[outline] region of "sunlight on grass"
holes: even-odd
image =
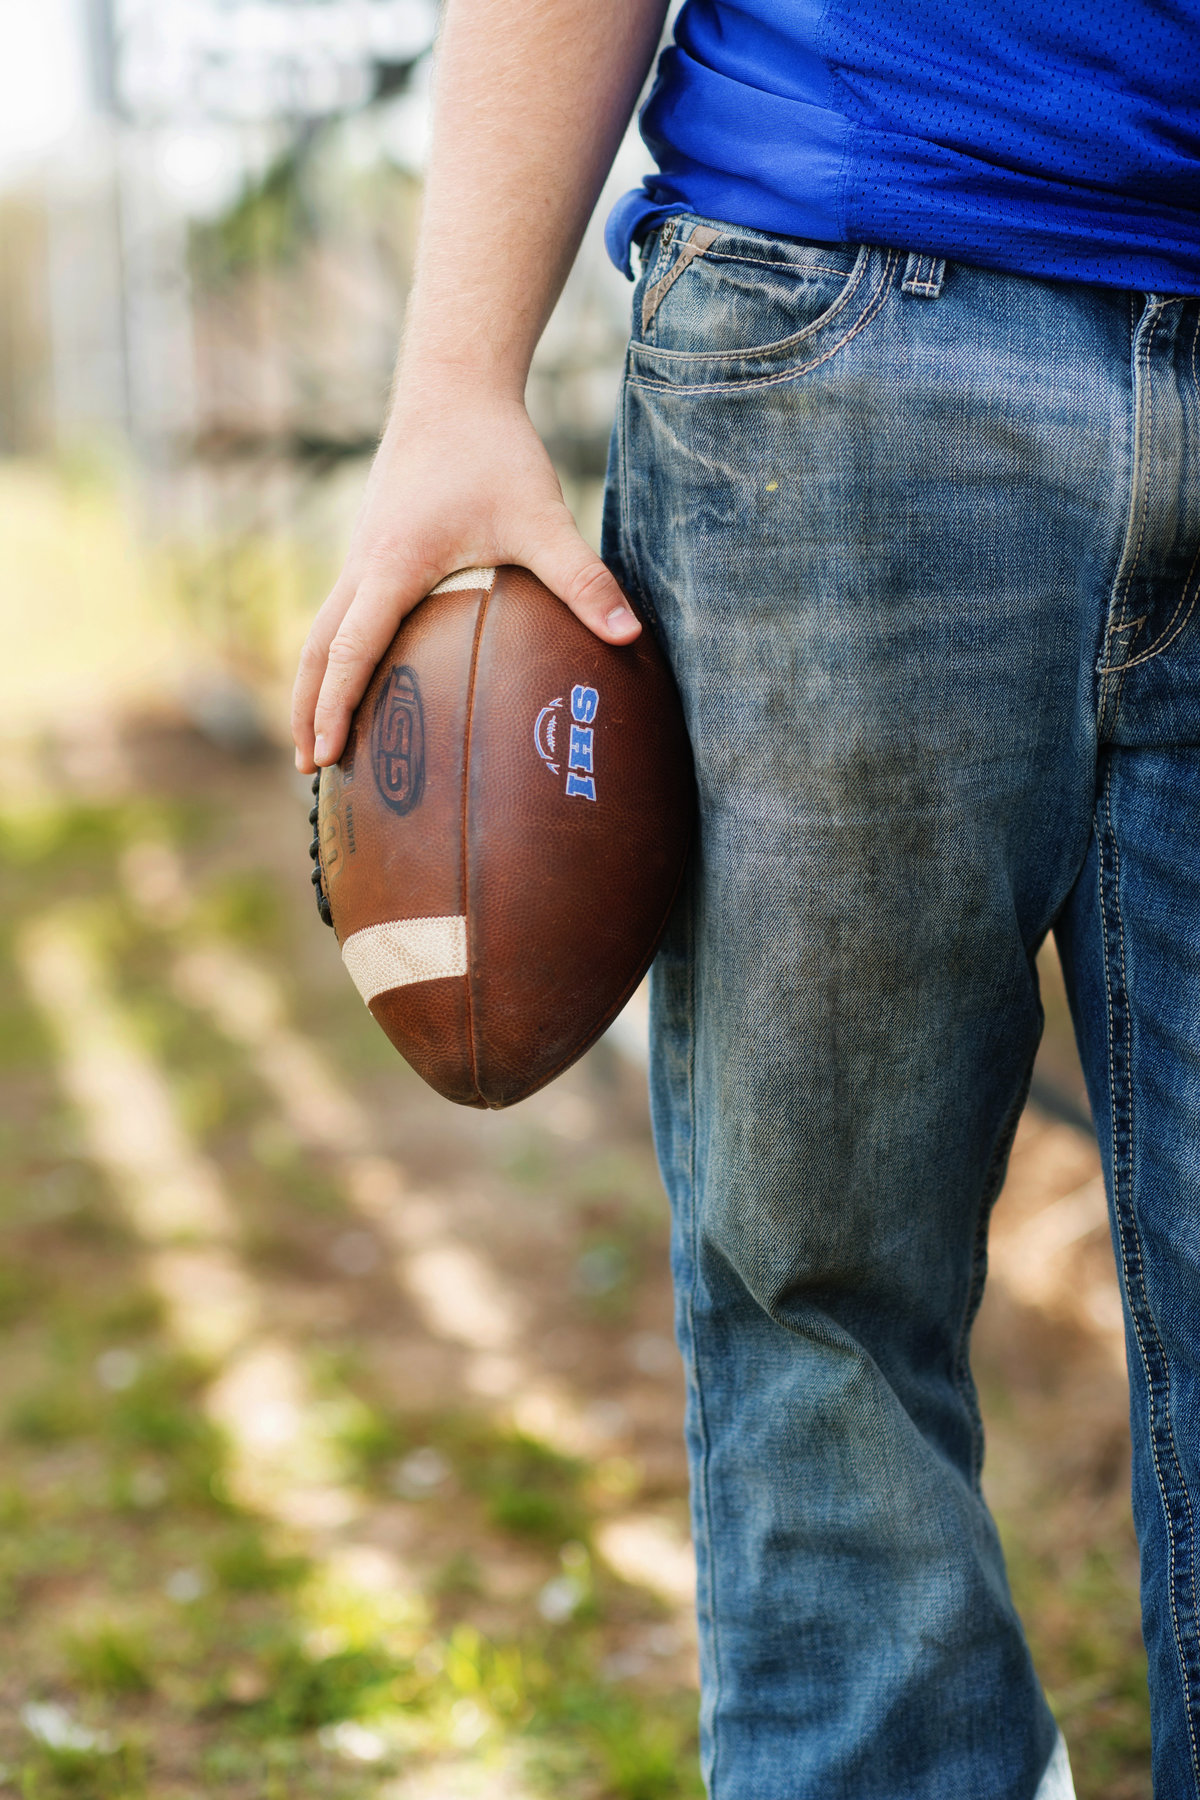
[[[579,1086],[511,1122],[466,1120],[458,1138],[397,1067],[358,1047],[378,1035],[356,1000],[309,989],[307,921],[303,840],[269,873],[254,844],[235,867],[218,810],[143,796],[98,805],[60,804],[52,792],[5,815],[0,965],[0,1226],[3,1231],[0,1528],[0,1788],[49,1800],[269,1800],[678,1800],[699,1795],[689,1607],[693,1576],[679,1463],[657,1462],[616,1401],[679,1380],[665,1285],[665,1222],[646,1137],[614,1125],[608,1088]],[[1145,1662],[1138,1643],[1135,1562],[1123,1511],[1109,1495],[1117,1473],[1094,1476],[1105,1505],[1021,1488],[1004,1519],[1014,1585],[1050,1695],[1070,1739],[1080,1800],[1146,1800]],[[1001,1357],[985,1385],[989,1413],[1007,1421],[1026,1405]],[[1092,1229],[1093,1195],[1050,1220]],[[662,1398],[663,1435],[678,1436],[677,1401]],[[236,768],[231,787],[277,778]],[[185,1323],[205,1312],[222,1323],[204,1334]],[[15,959],[44,972],[25,988]]]
[[[639,1605],[588,1554],[595,1504],[611,1505],[588,1460],[471,1410],[405,1415],[359,1391],[351,1362],[312,1356],[281,1329],[274,1299],[248,1262],[238,1163],[221,1161],[243,1133],[261,1134],[275,1115],[278,1084],[245,1071],[238,1048],[207,1064],[216,1086],[203,1119],[186,1100],[213,1044],[154,996],[154,959],[143,942],[130,957],[126,931],[110,909],[122,855],[137,830],[110,810],[103,832],[44,830],[10,869],[22,901],[14,943],[38,1011],[18,1003],[11,1027],[36,1071],[36,1107],[53,1107],[55,1070],[74,1104],[72,1128],[110,1185],[94,1204],[117,1227],[75,1244],[80,1208],[51,1214],[56,1239],[95,1273],[81,1287],[57,1252],[37,1310],[12,1303],[30,1346],[0,1386],[0,1418],[14,1474],[0,1501],[7,1529],[0,1561],[0,1643],[37,1645],[24,1673],[29,1702],[0,1733],[0,1758],[22,1794],[127,1797],[160,1791],[284,1796],[447,1795],[475,1769],[489,1795],[557,1793],[663,1800],[696,1793],[693,1700],[666,1687],[647,1707],[600,1672],[613,1626]],[[356,1209],[393,1194],[391,1166],[365,1153],[329,1193],[328,1206]],[[423,1566],[373,1537],[409,1517],[426,1519],[444,1548]],[[270,909],[253,907],[248,930],[223,915],[243,943],[270,944]],[[197,1256],[223,1256],[228,1288],[214,1296]],[[197,1331],[194,1314],[216,1304],[224,1330]],[[286,1188],[260,1188],[254,1205],[290,1205]],[[232,1112],[221,1097],[226,1081],[241,1089],[245,1111]],[[174,957],[170,917],[148,930]],[[207,913],[204,940],[225,928]]]

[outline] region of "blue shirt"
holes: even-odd
[[[659,168],[616,204],[608,223],[609,254],[628,273],[631,242],[670,214],[682,210],[771,232],[833,242],[865,242],[928,252],[995,269],[1145,291],[1200,294],[1200,0],[686,0],[641,118],[642,134]]]

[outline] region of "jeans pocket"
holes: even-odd
[[[901,258],[895,253],[866,246],[822,244],[779,238],[684,215],[648,245],[644,272],[635,295],[629,378],[638,384],[702,389],[785,378],[834,352],[878,312],[893,286]]]

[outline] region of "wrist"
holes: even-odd
[[[432,335],[405,332],[396,369],[395,392],[397,399],[409,394],[430,394],[449,397],[459,394],[472,397],[476,404],[490,400],[523,402],[533,347],[522,344],[500,345],[473,336],[448,344]]]
[[[402,361],[397,370],[390,407],[380,446],[385,448],[410,441],[415,432],[425,435],[445,427],[453,420],[469,423],[473,434],[484,415],[526,418],[523,378],[503,377],[493,368],[457,361],[428,360],[409,365]]]

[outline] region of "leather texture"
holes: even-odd
[[[575,1060],[613,1019],[648,967],[678,888],[691,838],[694,804],[691,756],[673,678],[649,630],[632,646],[617,649],[594,638],[527,570],[498,570],[490,590],[455,588],[429,597],[403,622],[356,713],[346,756],[320,780],[318,830],[322,871],[338,939],[396,921],[465,918],[467,973],[406,981],[370,998],[371,1013],[416,1071],[449,1100],[498,1108],[527,1097]]]
[[[465,915],[443,918],[411,918],[370,926],[349,936],[341,945],[343,961],[367,1004],[379,994],[422,981],[467,974],[466,928]]]

